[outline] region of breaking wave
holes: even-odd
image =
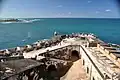
[[[18,19],[23,23],[30,23],[38,21],[42,20],[40,19],[34,19],[30,20],[20,19],[22,20]]]

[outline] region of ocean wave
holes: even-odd
[[[23,19],[17,19],[20,21],[16,22],[0,22],[0,23],[5,24],[18,23],[30,23],[34,22],[41,21],[41,19],[33,19],[29,20]]]
[[[28,20],[22,19],[21,21],[24,23],[30,23],[42,20],[40,19],[36,19]]]
[[[9,24],[14,22],[0,22],[0,23],[5,24]]]

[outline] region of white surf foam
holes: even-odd
[[[5,24],[18,23],[30,23],[38,21],[41,21],[41,19],[33,19],[29,20],[23,19],[18,19],[21,21],[17,22],[2,22],[0,23]]]

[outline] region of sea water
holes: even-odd
[[[22,46],[24,45],[31,44],[36,41],[38,40],[47,39],[51,38],[53,35],[54,31],[59,32],[61,34],[67,34],[81,32],[89,33],[93,33],[99,37],[102,40],[108,43],[111,43],[120,44],[120,19],[110,19],[88,18],[36,18],[38,19],[32,18],[28,18],[30,19],[23,19],[22,18],[23,22],[11,23],[0,23],[0,49],[10,48],[18,46]]]

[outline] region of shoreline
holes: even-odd
[[[22,50],[24,47],[24,50],[27,46],[29,48],[30,47],[31,48],[30,51],[33,50],[34,50],[35,47],[39,47],[37,48],[42,49],[42,47],[41,42],[43,45],[43,47],[44,49],[46,44],[46,48],[51,46],[49,44],[49,42],[54,42],[55,41],[51,39],[57,37],[56,40],[57,41],[59,42],[57,42],[58,44],[61,40],[60,41],[61,37],[62,36],[68,36],[68,38],[71,37],[75,37],[76,36],[77,38],[78,35],[83,37],[87,37],[86,36],[86,35],[90,35],[92,37],[96,38],[98,42],[100,42],[105,43],[104,41],[103,41],[95,35],[91,33],[78,33],[74,34],[70,34],[60,35],[54,36],[50,39],[45,39],[39,40],[30,44],[25,45],[21,46],[13,47],[4,49],[0,49],[0,53],[3,52],[11,53],[9,52],[13,50],[13,52],[19,51],[22,52],[20,50],[24,51]],[[112,46],[114,46],[120,48],[120,45],[112,43],[107,43],[105,44],[108,44]],[[58,39],[57,40],[57,38],[58,38]],[[51,44],[53,43],[50,43]],[[56,44],[56,43],[55,42],[55,44]],[[41,47],[40,48],[40,46],[41,46]],[[18,50],[17,51],[17,49],[18,49]],[[84,35],[85,35],[85,36],[84,36]]]
[[[102,41],[97,37],[93,34],[87,34],[79,33],[75,34],[63,35],[54,34],[54,36],[52,39],[46,40],[38,41],[31,45],[27,45],[23,47],[19,47],[15,48],[15,53],[14,50],[9,51],[9,49],[2,52],[0,53],[3,53],[3,57],[0,56],[1,62],[1,67],[5,67],[7,65],[8,65],[10,69],[7,68],[6,73],[9,74],[8,71],[11,70],[9,69],[13,70],[16,68],[16,72],[20,70],[17,70],[19,68],[18,63],[24,64],[19,66],[21,66],[21,69],[23,69],[23,65],[24,67],[26,63],[29,63],[23,61],[28,61],[33,62],[37,64],[42,67],[41,62],[44,66],[43,68],[39,69],[41,73],[49,74],[47,75],[42,75],[41,78],[48,78],[50,80],[49,78],[53,78],[55,79],[51,79],[51,80],[57,79],[63,76],[64,76],[69,79],[70,76],[74,76],[72,80],[80,78],[82,79],[88,77],[86,71],[85,73],[84,65],[86,65],[87,67],[87,63],[95,68],[94,70],[95,70],[101,75],[97,75],[100,79],[104,78],[104,72],[109,76],[110,78],[111,74],[108,73],[113,73],[114,69],[111,70],[113,71],[107,71],[112,68],[109,66],[113,66],[113,65],[117,67],[115,71],[116,71],[118,74],[120,70],[119,59],[120,59],[119,56],[120,50],[119,50],[111,45]],[[32,70],[31,72],[34,72],[34,69],[35,69],[37,65],[33,65],[33,63],[32,63],[28,65],[26,65],[27,70],[26,68],[24,71],[21,72],[23,73],[29,71],[28,68]],[[80,59],[77,64],[74,65],[73,63],[77,60],[78,60]],[[14,63],[14,61],[16,65],[17,66],[13,65],[12,69],[11,68],[11,66],[9,65]],[[78,69],[80,70],[79,72],[73,72],[71,73],[71,71],[75,70],[77,71]],[[65,70],[65,74],[60,71],[65,69],[68,71]],[[55,72],[57,75],[48,75]],[[80,61],[80,65],[84,67],[79,67],[78,64]],[[4,74],[3,72],[4,72],[3,68],[1,68],[2,70],[2,73],[0,74]],[[107,69],[107,70],[102,67],[104,65]],[[45,68],[45,71],[41,72],[41,70],[44,70]],[[72,73],[76,73],[76,75],[72,74]],[[32,77],[28,75],[28,78]],[[7,77],[13,77],[11,76],[7,75],[9,76]],[[20,57],[21,55],[22,57],[22,58]],[[88,67],[89,69],[92,69]],[[94,72],[96,73],[97,72],[93,71]],[[39,73],[38,76],[40,76]],[[80,73],[81,77],[79,75]],[[15,75],[14,73],[12,74]],[[120,49],[120,47],[118,48]],[[105,64],[103,64],[104,62]],[[112,64],[110,64],[111,62]],[[103,69],[104,71],[103,73]],[[84,71],[84,75],[83,73]],[[95,76],[94,74],[93,76]],[[87,61],[89,62],[86,62]],[[69,76],[66,76],[67,75]]]

